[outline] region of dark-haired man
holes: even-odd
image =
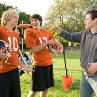
[[[62,44],[58,42],[52,34],[48,31],[44,29],[41,29],[42,23],[42,17],[38,14],[33,14],[30,19],[31,23],[31,26],[32,24],[33,28],[27,28],[24,33],[25,43],[26,41],[26,47],[32,52],[32,56],[33,64],[35,71],[36,72],[32,73],[31,90],[30,89],[28,96],[26,97],[34,97],[35,93],[38,91],[40,91],[40,97],[47,97],[47,93],[48,89],[49,88],[54,86],[53,69],[53,66],[51,56],[47,47],[49,45],[54,45],[54,44],[59,46],[60,47],[59,52],[62,52],[63,48]]]
[[[80,97],[93,97],[93,91],[96,95],[97,97],[97,10],[90,10],[86,12],[85,21],[84,19],[85,28],[87,28],[83,31],[74,33],[70,33],[62,30],[61,28],[56,26],[57,25],[51,25],[53,29],[57,29],[60,36],[70,41],[75,42],[81,43],[80,47],[81,51],[81,66],[83,70],[81,82],[80,87]]]

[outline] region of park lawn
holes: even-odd
[[[54,87],[49,89],[48,96],[49,97],[79,97],[79,93],[80,83],[81,74],[80,59],[80,52],[78,51],[66,51],[66,60],[68,71],[68,75],[71,75],[73,79],[72,84],[72,89],[70,90],[65,90],[63,89],[61,83],[62,85],[62,80],[61,82],[62,76],[65,76],[65,67],[64,63],[63,54],[59,54],[59,55],[60,56],[56,57],[52,55],[53,59],[54,69],[54,73],[55,85]],[[25,75],[24,73],[20,78],[21,82],[21,87],[22,97],[27,97],[28,92],[30,87],[30,78],[25,71]],[[39,93],[37,93],[35,97],[39,97]]]

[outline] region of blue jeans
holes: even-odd
[[[97,76],[89,76],[89,78],[86,74],[82,74],[82,76],[80,86],[80,97],[93,97],[93,91],[96,95],[97,97]]]

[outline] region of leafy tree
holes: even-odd
[[[19,15],[19,23],[22,23],[23,20],[23,23],[28,23],[29,25],[30,21],[30,15],[25,13],[26,12],[20,12]]]
[[[97,0],[54,0],[53,4],[49,7],[49,9],[48,14],[47,14],[45,19],[49,21],[50,22],[56,23],[58,25],[62,28],[70,32],[77,32],[83,29],[84,29],[83,18],[84,20],[84,12],[88,10],[89,9],[97,9]]]
[[[12,8],[12,6],[6,6],[5,4],[1,4],[0,2],[0,19],[1,17],[3,12],[9,9],[10,8]]]
[[[30,23],[30,15],[25,13],[26,12],[22,12],[17,9],[19,12],[19,24],[23,22],[21,21],[24,21],[24,23]],[[9,6],[5,4],[0,3],[0,19],[1,17],[3,12],[11,8],[15,8],[13,6]]]
[[[97,9],[97,0],[54,0],[54,2],[50,7],[47,15],[46,16],[46,20],[50,21],[48,22],[52,22],[52,21],[58,24],[62,23],[60,24],[62,24],[61,26],[68,31],[74,32],[79,31],[82,29],[84,29],[83,21],[84,17],[84,12],[89,9]]]

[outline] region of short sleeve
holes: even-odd
[[[24,34],[24,39],[26,44],[26,48],[30,49],[34,46],[36,45],[36,40],[35,36],[34,36],[32,31],[28,29],[25,29]]]

